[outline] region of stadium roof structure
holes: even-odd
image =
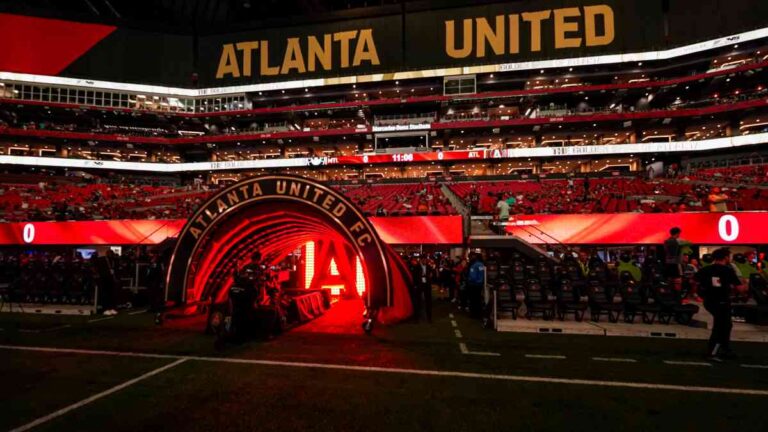
[[[22,2],[10,0],[0,0],[0,12],[64,19],[85,22],[95,22],[122,26],[198,34],[225,32],[248,28],[292,25],[304,23],[350,19],[412,11],[492,3],[498,4],[499,0],[441,0],[434,1],[416,0],[75,0],[64,2],[49,0],[26,0]]]

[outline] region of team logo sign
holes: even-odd
[[[275,176],[254,177],[232,185],[213,196],[189,220],[179,235],[168,273],[168,296],[176,300],[196,301],[186,294],[195,256],[206,253],[204,249],[214,244],[218,247],[233,248],[238,245],[221,244],[220,238],[226,237],[221,228],[234,218],[247,218],[256,215],[272,215],[276,208],[291,208],[296,215],[304,217],[308,214],[316,215],[318,222],[337,232],[345,238],[365,264],[371,288],[369,297],[380,306],[389,305],[391,298],[391,276],[385,246],[372,225],[355,205],[338,192],[324,185],[305,178],[281,175]],[[290,222],[291,215],[287,210],[281,217]],[[270,224],[279,224],[281,220],[271,219]]]

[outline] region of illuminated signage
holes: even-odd
[[[80,46],[52,34],[54,28],[66,35],[95,25],[0,13],[0,35],[10,44],[1,57],[0,79],[17,82],[49,84],[177,97],[195,97],[390,80],[645,61],[663,60],[767,37],[768,29],[753,16],[744,17],[739,8],[718,10],[717,19],[691,13],[665,17],[661,0],[586,0],[576,1],[542,0],[535,2],[507,2],[379,15],[375,17],[283,27],[261,27],[240,32],[182,36],[110,27],[108,33],[90,32],[98,44]],[[41,68],[40,53],[62,51],[63,60],[56,73]],[[32,37],[51,34],[43,43]],[[39,54],[11,56],[13,52]],[[196,73],[196,82],[190,82],[190,74]],[[157,65],[147,69],[146,63]]]
[[[764,229],[768,216],[768,212],[692,213],[628,213],[606,214],[560,214],[515,215],[505,226],[507,232],[532,243],[558,242],[568,244],[662,244],[669,236],[669,229],[679,226],[682,230],[681,238],[698,245],[726,245],[730,244],[751,245],[768,244],[768,231]]]
[[[486,57],[486,49],[494,55],[519,54],[522,49],[532,52],[542,51],[543,40],[552,40],[554,49],[589,47],[609,45],[615,38],[614,10],[608,5],[601,4],[589,6],[541,10],[528,12],[498,15],[490,19],[483,17],[466,18],[461,21],[461,29],[459,33],[457,20],[445,20],[445,53],[452,58],[459,59],[470,57],[481,58]],[[551,38],[542,38],[542,28],[550,20],[553,33]],[[526,31],[530,46],[521,48],[521,31]],[[598,21],[603,24],[598,32]],[[463,34],[459,42],[458,33]]]
[[[397,132],[402,131],[425,130],[429,130],[432,126],[429,124],[411,124],[407,125],[394,125],[372,126],[372,132]]]
[[[372,65],[380,65],[372,28],[337,32],[318,36],[310,35],[302,41],[297,37],[289,37],[284,42],[280,64],[270,65],[269,40],[245,41],[223,44],[218,67],[215,79],[260,76],[299,74],[321,70],[327,71],[359,66],[365,63]],[[258,62],[254,59],[258,56]]]
[[[60,167],[86,169],[101,169],[166,173],[215,171],[275,168],[294,168],[331,165],[353,165],[399,163],[410,163],[488,159],[501,159],[611,155],[615,154],[697,152],[733,148],[768,143],[768,133],[755,134],[695,141],[685,141],[579,146],[479,150],[357,155],[351,156],[271,159],[180,163],[127,162],[119,161],[99,161],[84,159],[45,157],[0,155],[0,164],[46,167]]]
[[[142,244],[149,245],[156,244],[177,236],[187,219],[174,220],[120,220],[98,221],[46,222],[0,223],[0,245],[119,245]],[[462,216],[402,216],[400,217],[371,217],[369,220],[382,240],[388,244],[462,244]]]

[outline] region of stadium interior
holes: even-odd
[[[53,400],[23,386],[20,397],[0,395],[0,403],[21,414],[0,413],[0,428],[86,430],[115,426],[102,397],[122,403],[133,416],[117,429],[237,430],[265,426],[266,430],[491,430],[510,424],[499,403],[512,406],[521,426],[537,430],[606,429],[760,430],[759,407],[767,393],[768,283],[768,9],[758,1],[701,0],[712,11],[689,15],[696,1],[655,0],[647,2],[530,1],[90,0],[68,2],[0,0],[0,40],[25,40],[0,47],[0,358],[13,357],[0,373],[31,368],[9,382],[33,382],[64,396],[85,379],[87,390],[111,391],[139,371],[162,377],[70,407],[91,393]],[[720,366],[699,357],[714,324],[698,272],[712,265],[720,247],[728,247],[741,289],[729,293],[734,345],[746,356],[715,374],[664,369]],[[387,409],[412,401],[408,387],[436,384],[427,399],[445,393],[452,402],[419,402],[425,416],[403,413],[376,425],[385,415],[359,399],[369,398]],[[266,411],[308,410],[307,419],[276,420],[230,395],[260,390],[280,396]],[[269,372],[249,389],[224,367],[247,365],[270,371],[293,368],[284,386]],[[179,412],[202,412],[194,394],[227,401],[220,414],[182,416],[154,397],[178,397]],[[163,358],[205,375],[198,362],[228,362],[198,381],[156,370]],[[671,411],[716,406],[715,395],[734,409],[727,422],[700,411],[687,423]],[[121,371],[89,380],[68,356],[105,356],[93,369]],[[45,383],[33,370],[45,367],[48,353],[61,361],[64,384]],[[606,418],[540,416],[543,405],[548,412],[606,410]],[[317,405],[334,390],[351,401],[348,408]],[[375,371],[382,396],[363,385]],[[570,404],[560,385],[573,389],[582,402]],[[659,390],[676,396],[660,402],[649,395]],[[399,383],[385,382],[380,373],[394,370]],[[476,401],[486,419],[464,411]],[[484,267],[480,282],[471,274],[478,262]],[[484,380],[491,389],[484,397],[477,393]],[[518,406],[510,397],[531,391]]]

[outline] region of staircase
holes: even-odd
[[[461,215],[467,217],[470,215],[470,210],[462,201],[459,197],[444,184],[441,184],[441,190],[445,197],[446,196],[451,204],[457,211]]]

